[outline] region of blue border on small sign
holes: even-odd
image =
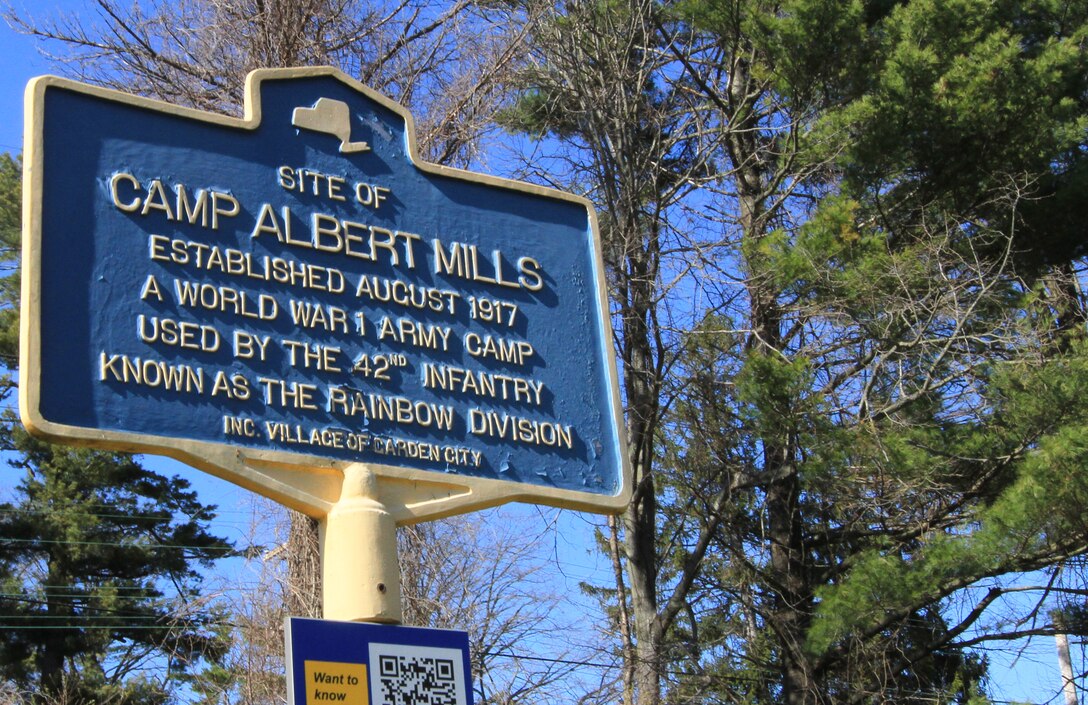
[[[285,623],[286,661],[289,704],[294,705],[309,705],[326,702],[352,702],[343,695],[349,688],[340,672],[364,665],[367,679],[366,690],[369,705],[389,705],[406,702],[441,702],[450,705],[473,705],[470,652],[467,632],[380,624],[348,622],[289,617]],[[307,683],[307,661],[316,677],[315,682]],[[315,664],[329,672],[314,671]]]

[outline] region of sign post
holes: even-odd
[[[321,525],[323,606],[323,614],[326,619],[401,623],[401,595],[394,515],[382,501],[378,479],[372,470],[363,464],[345,466],[340,500],[325,517]]]
[[[244,118],[213,115],[51,77],[36,78],[27,88],[20,411],[28,430],[47,439],[172,456],[321,520],[326,618],[400,622],[394,527],[518,500],[606,513],[622,510],[630,494],[607,301],[594,213],[585,200],[532,185],[427,164],[419,160],[410,113],[333,68],[259,70],[248,77]]]

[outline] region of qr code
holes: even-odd
[[[370,662],[372,671],[377,671],[371,678],[371,699],[374,705],[467,705],[462,655],[459,650],[431,647],[407,646],[371,643],[370,648]]]

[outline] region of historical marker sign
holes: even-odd
[[[320,481],[323,467],[363,462],[396,479],[443,484],[434,497],[456,496],[461,486],[475,488],[475,504],[496,504],[502,495],[579,507],[614,509],[626,502],[618,393],[594,217],[587,202],[558,192],[422,163],[416,158],[411,118],[403,109],[331,68],[257,71],[248,81],[246,119],[223,118],[50,77],[35,80],[28,88],[21,409],[26,426],[44,436],[175,455],[296,506],[336,502],[336,484]]]

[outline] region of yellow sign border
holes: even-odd
[[[39,414],[40,395],[41,233],[42,214],[44,95],[51,88],[60,88],[120,103],[235,129],[257,130],[261,122],[260,86],[262,82],[331,76],[405,119],[408,157],[412,164],[424,172],[570,201],[586,207],[597,263],[597,307],[601,313],[603,344],[612,336],[597,219],[591,203],[584,198],[540,186],[430,163],[419,158],[414,121],[408,110],[333,67],[258,69],[246,77],[243,118],[232,118],[52,76],[35,77],[27,86],[25,97],[23,200],[22,301],[20,339],[19,408],[23,423],[31,434],[49,440],[98,448],[169,456],[314,517],[325,517],[341,497],[345,469],[355,463],[289,452],[250,449],[234,445],[71,426],[50,422]],[[381,493],[398,526],[515,502],[525,502],[607,514],[619,513],[628,505],[632,492],[632,471],[627,453],[620,447],[620,492],[613,496],[501,480],[366,463],[381,483]],[[611,410],[621,444],[624,434],[615,357],[605,354]]]

